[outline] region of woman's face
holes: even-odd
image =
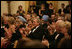
[[[29,28],[30,27],[32,27],[32,22],[30,20],[28,23]]]
[[[19,7],[20,10],[22,10],[22,7]]]
[[[49,4],[50,7],[53,5]]]
[[[8,24],[8,18],[4,18],[4,24]]]
[[[16,26],[14,25],[13,25],[10,27],[14,30],[16,30]]]
[[[67,33],[66,31],[68,30],[64,27],[61,28],[61,33],[64,33],[62,34]]]

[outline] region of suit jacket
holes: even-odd
[[[50,33],[46,34],[45,38],[50,42],[48,43],[50,43],[55,40],[55,35],[56,37],[57,33],[56,31],[53,35],[50,35]]]
[[[59,8],[58,13],[61,14],[61,9],[60,10]],[[66,9],[63,9],[63,12],[66,13]]]
[[[13,41],[18,40],[21,38],[22,38],[22,36],[20,32],[19,33],[19,28],[18,30],[17,28],[16,33],[13,33],[11,38],[11,42],[15,42]]]
[[[48,47],[53,48],[57,48],[57,46],[60,41],[64,36],[65,35],[61,33],[57,33],[57,35],[55,36],[53,41],[51,43],[50,41],[50,46]]]
[[[46,29],[45,27],[44,29],[44,24],[42,25],[40,25],[32,29],[30,33],[27,37],[35,40],[42,40],[43,38],[44,35],[45,37],[47,33],[48,33]]]

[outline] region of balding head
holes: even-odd
[[[59,19],[56,23],[56,30],[57,32],[61,32],[61,28],[65,27],[66,26],[64,21],[60,20]]]

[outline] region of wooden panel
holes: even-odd
[[[8,5],[7,1],[1,1],[1,15],[3,15],[3,13],[8,13]]]
[[[30,2],[29,1],[25,1],[25,10],[26,14],[27,14],[28,9],[30,5]]]

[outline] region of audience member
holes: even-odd
[[[2,17],[1,15],[1,48],[71,48],[71,6],[70,8],[71,4],[69,4],[65,9],[64,5],[65,7],[64,3],[62,4],[61,5],[61,9],[59,9],[59,10],[56,14],[54,10],[55,10],[53,5],[51,2],[49,5],[48,4],[44,5],[46,4],[41,4],[41,7],[38,12],[39,12],[39,15],[38,15],[36,10],[37,8],[35,5],[35,4],[31,6],[30,5],[30,9],[26,15],[23,9],[21,8],[24,8],[20,5],[18,8],[20,9],[18,9],[16,14],[11,15],[11,14],[4,13]],[[49,6],[47,7],[46,7],[47,5]]]
[[[24,8],[20,5],[18,8],[17,13],[18,16],[23,16],[24,18],[25,12],[22,8]]]

